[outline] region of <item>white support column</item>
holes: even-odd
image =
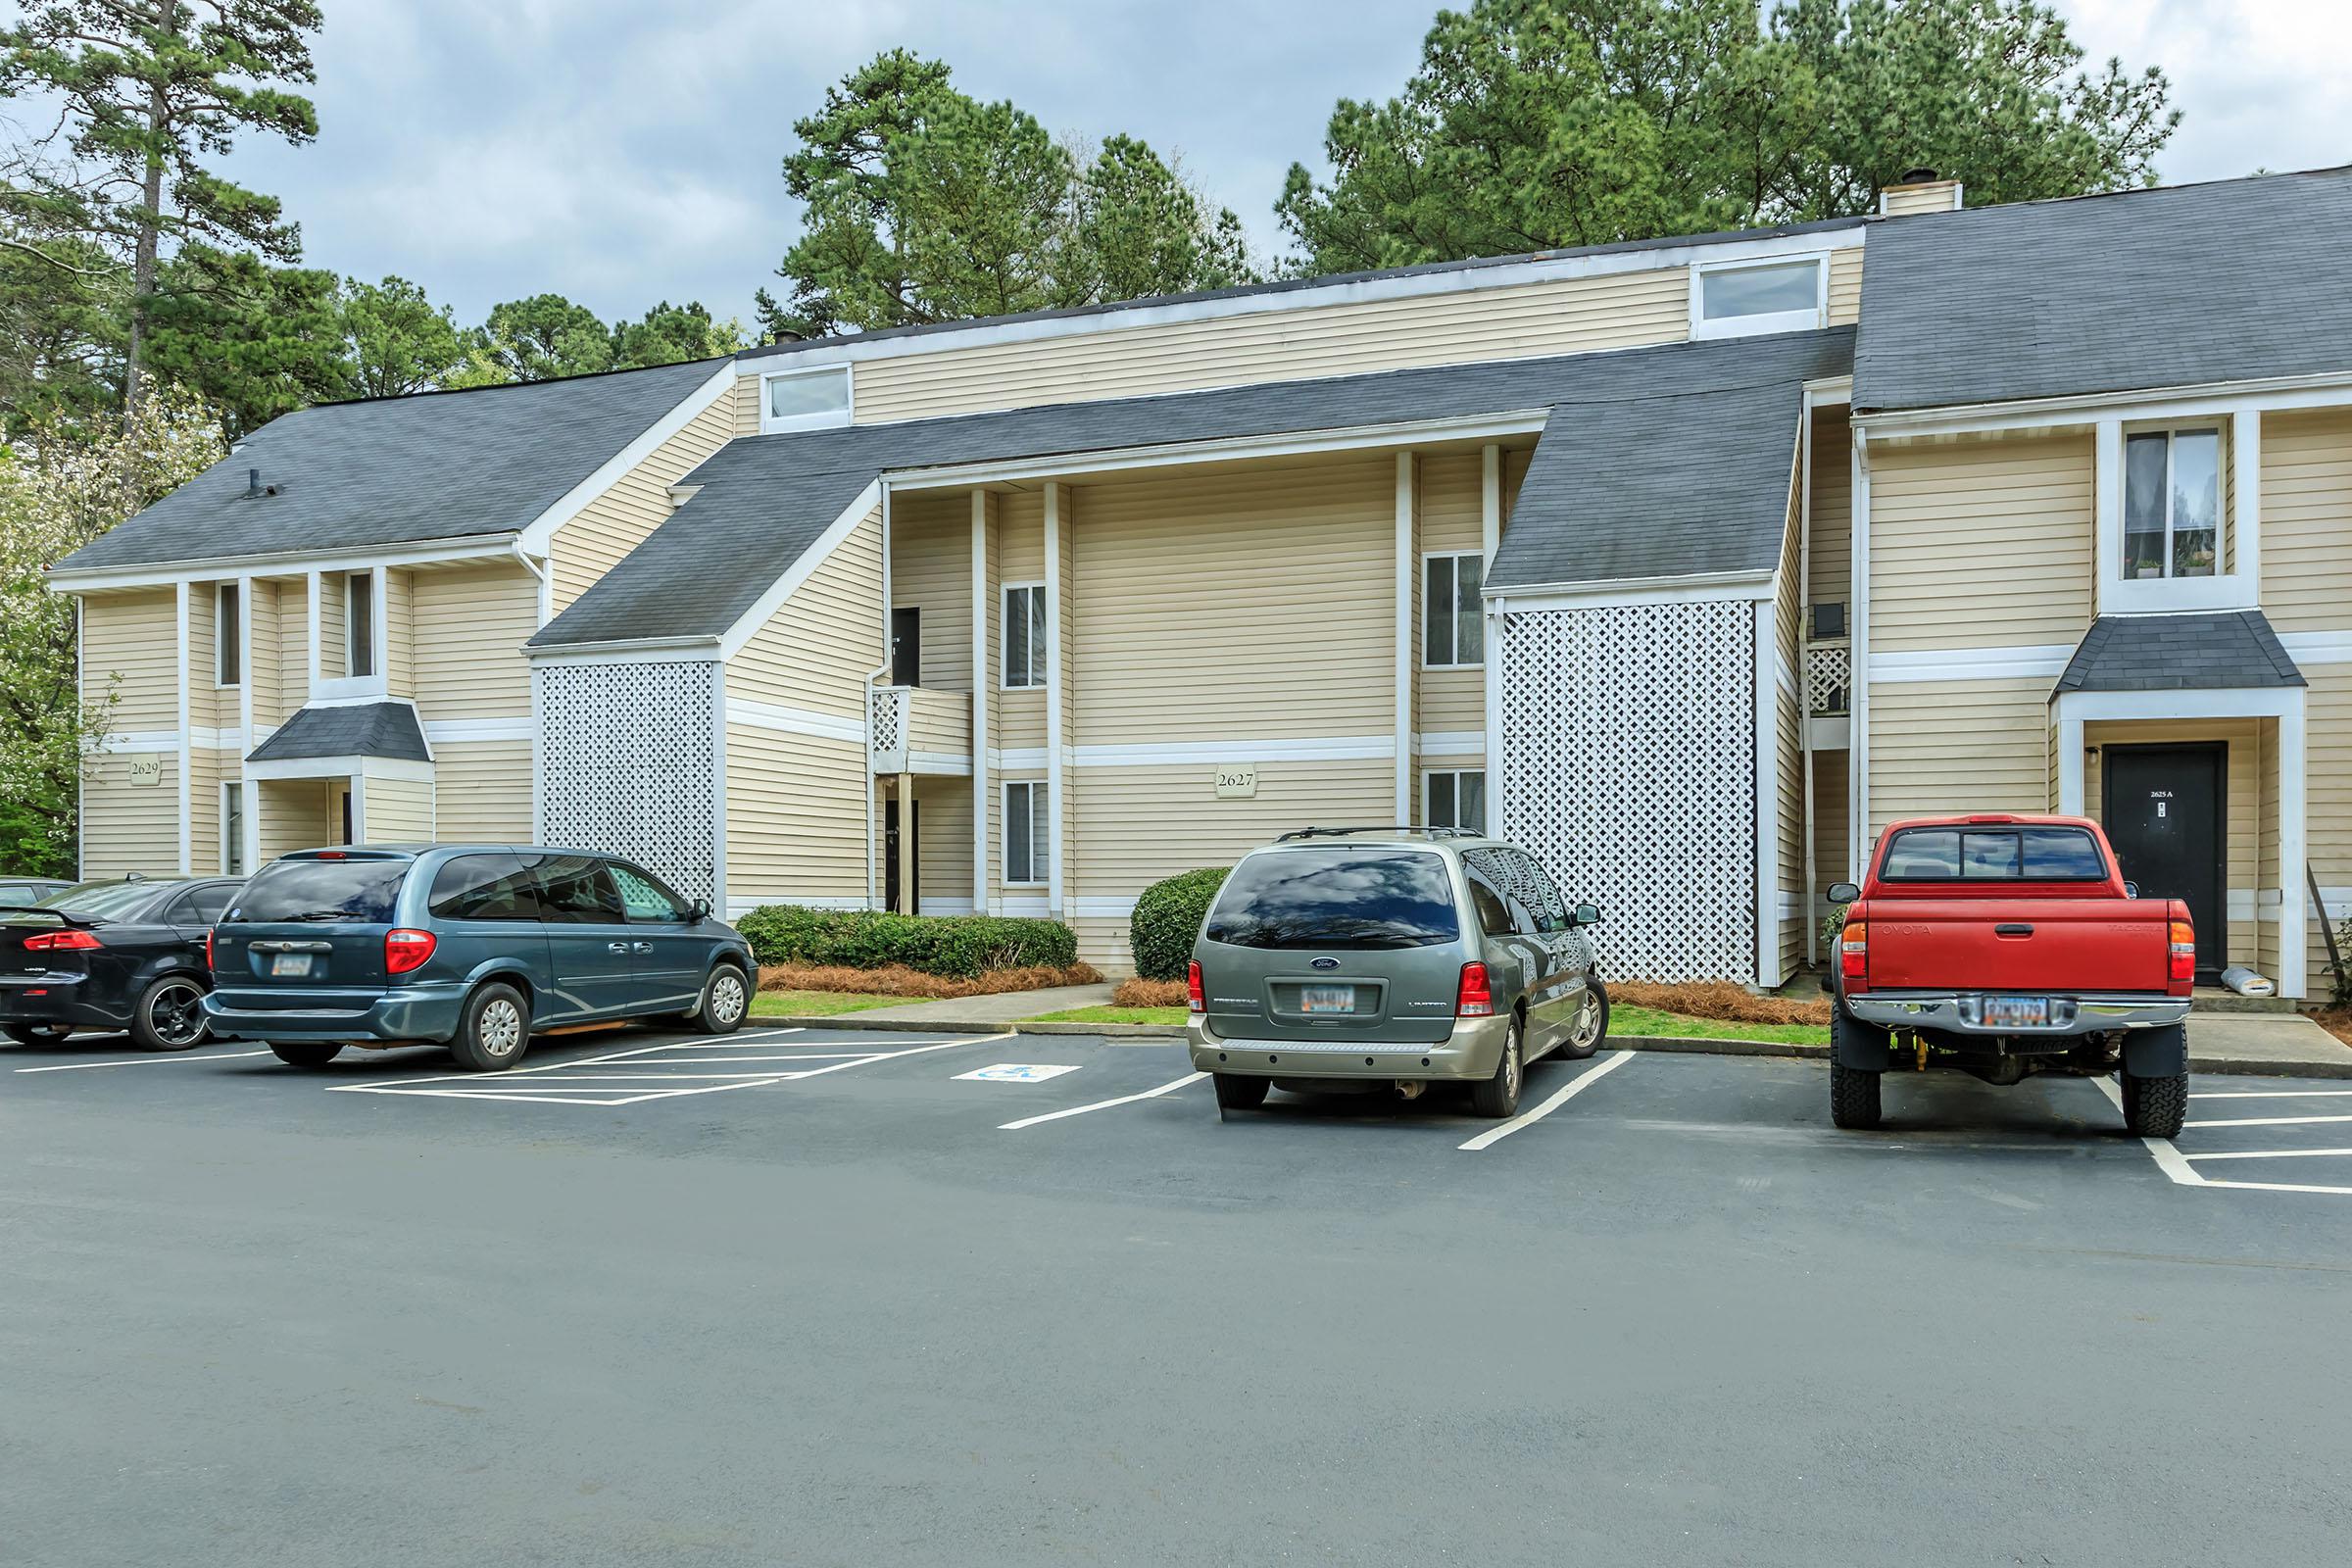
[[[238,776],[243,809],[240,859],[247,876],[258,870],[259,828],[257,789],[254,782],[243,777],[243,760],[255,747],[255,673],[253,638],[255,578],[247,576],[238,579],[239,623],[238,628],[240,676]]]
[[[1485,728],[1487,831],[1499,836],[1506,832],[1503,691],[1502,665],[1507,650],[1507,611],[1504,599],[1497,597],[1486,601]]]
[[[988,492],[975,488],[971,493],[970,564],[971,567],[972,801],[972,897],[974,912],[989,913],[990,845],[989,825],[993,788],[989,758],[989,718],[992,674],[988,651],[988,631],[994,616],[988,570]]]
[[[2120,417],[2103,417],[2094,423],[2094,519],[2097,583],[2093,609],[2094,615],[2115,608],[2107,603],[2110,585],[2122,582],[2124,439]]]
[[[368,573],[370,603],[370,641],[371,676],[389,689],[388,566],[379,566]]]
[[[350,804],[351,830],[349,842],[354,845],[363,845],[368,841],[366,807],[366,780],[364,774],[347,775],[347,787]]]
[[[897,852],[899,898],[897,912],[911,915],[920,914],[920,900],[918,880],[918,831],[915,819],[915,774],[904,772],[897,776],[895,794],[899,826]]]
[[[1396,593],[1395,621],[1395,821],[1400,824],[1414,821],[1411,782],[1413,765],[1412,739],[1413,616],[1415,507],[1414,455],[1408,451],[1396,455],[1395,500]]]
[[[2243,408],[2234,413],[2230,444],[2234,499],[2233,547],[2225,565],[2227,571],[2239,577],[2242,584],[2242,603],[2250,607],[2259,605],[2262,514],[2262,412],[2256,408]]]
[[[2311,902],[2309,893],[2306,760],[2306,718],[2302,692],[2296,691],[2294,704],[2277,719],[2278,734],[2279,872],[2282,888],[2279,921],[2279,974],[2276,977],[2278,993],[2290,998],[2309,997],[2307,919]]]
[[[2066,699],[2060,698],[2054,743],[2057,748],[2058,801],[2057,814],[2073,816],[2084,816],[2084,752],[2083,719],[2069,713]]]
[[[1757,889],[1756,950],[1755,958],[1758,983],[1768,990],[1781,984],[1779,934],[1780,912],[1778,816],[1777,644],[1774,600],[1764,599],[1753,604],[1754,670],[1754,792],[1753,812]]]
[[[1870,478],[1868,431],[1856,424],[1851,430],[1850,463],[1849,717],[1848,722],[1848,874],[1859,883],[1867,864],[1871,846],[1869,786],[1870,623]]]
[[[307,612],[308,684],[306,700],[316,692],[321,677],[322,661],[320,644],[321,630],[321,594],[324,579],[319,571],[314,569],[307,574]]]
[[[712,734],[711,907],[720,920],[729,919],[727,865],[728,786],[727,775],[726,668],[723,661],[711,664],[711,714]],[[866,767],[870,787],[870,761],[862,764]]]
[[[1812,390],[1805,391],[1797,454],[1799,481],[1799,543],[1795,582],[1792,587],[1798,610],[1795,680],[1798,741],[1801,756],[1800,841],[1801,879],[1800,902],[1804,960],[1808,968],[1818,964],[1818,923],[1814,915],[1818,882],[1816,762],[1809,690],[1809,648],[1812,635],[1810,573],[1812,535],[1811,459],[1816,414]]]
[[[178,807],[177,870],[183,875],[192,873],[192,764],[191,656],[191,584],[183,579],[175,585],[177,706],[177,787]]]
[[[1490,567],[1499,547],[1501,528],[1501,449],[1498,444],[1489,443],[1482,448],[1481,504],[1481,547]]]
[[[1044,487],[1044,560],[1047,652],[1047,755],[1049,844],[1049,910],[1055,919],[1065,918],[1063,847],[1065,807],[1064,733],[1062,707],[1062,687],[1060,577],[1062,488],[1058,482],[1049,480]]]

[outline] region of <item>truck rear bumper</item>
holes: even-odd
[[[2049,996],[2051,1022],[2041,1026],[1987,1025],[1983,1021],[1985,994],[1902,992],[1845,997],[1843,1005],[1855,1019],[1886,1029],[1924,1029],[1986,1039],[2001,1037],[2065,1039],[2083,1035],[2165,1027],[2184,1022],[2190,1007],[2188,999],[2121,995]]]

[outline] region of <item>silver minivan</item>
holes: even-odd
[[[1202,922],[1190,970],[1190,1053],[1196,1069],[1212,1074],[1220,1108],[1261,1105],[1270,1087],[1309,1093],[1392,1087],[1411,1099],[1432,1082],[1467,1082],[1477,1113],[1500,1118],[1515,1114],[1527,1064],[1544,1055],[1591,1056],[1607,1033],[1608,1003],[1585,930],[1602,917],[1592,904],[1570,905],[1535,857],[1509,844],[1446,828],[1309,828],[1246,855],[1228,877]]]

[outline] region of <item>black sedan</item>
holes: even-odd
[[[24,1045],[60,1043],[77,1029],[127,1030],[135,1044],[149,1051],[181,1051],[200,1045],[209,1033],[199,1003],[213,984],[205,948],[207,935],[243,884],[241,879],[133,879],[82,883],[24,906],[0,907],[0,1033]]]

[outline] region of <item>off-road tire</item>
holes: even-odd
[[[73,1032],[73,1026],[61,1023],[39,1022],[10,1022],[0,1025],[0,1032],[20,1046],[45,1046],[63,1043]]]
[[[1220,1109],[1253,1109],[1264,1103],[1271,1086],[1271,1080],[1263,1076],[1224,1073],[1216,1073],[1211,1076],[1216,1102]]]
[[[2119,1074],[2122,1103],[2127,1131],[2135,1137],[2172,1139],[2177,1136],[2184,1123],[2189,1079],[2186,1074],[2137,1078],[2127,1071]]]
[[[1473,1113],[1489,1119],[1504,1119],[1516,1114],[1524,1078],[1523,1029],[1515,1016],[1511,1021],[1505,1044],[1494,1075],[1489,1079],[1473,1085],[1470,1097]]]
[[[502,1071],[513,1067],[523,1057],[528,1046],[530,1030],[529,1004],[516,989],[504,983],[492,982],[481,985],[466,999],[456,1033],[448,1048],[459,1065],[469,1072]]]
[[[1831,1106],[1833,1123],[1838,1128],[1851,1130],[1874,1130],[1882,1124],[1882,1073],[1848,1067],[1832,1059],[1831,1066]]]
[[[730,1034],[740,1028],[749,1013],[752,985],[740,965],[723,960],[713,966],[703,987],[696,1007],[686,1014],[686,1022],[701,1032],[712,1035]]]
[[[192,975],[183,973],[162,976],[145,988],[135,1002],[128,1033],[133,1044],[143,1051],[169,1053],[190,1050],[205,1043],[211,1034],[201,1011],[201,999],[208,987]]]
[[[344,1048],[342,1042],[269,1042],[270,1050],[283,1062],[294,1067],[309,1068],[323,1067],[334,1059]]]
[[[1610,1013],[1610,1004],[1605,986],[1596,975],[1588,980],[1589,993],[1597,1000],[1599,1009],[1598,1024],[1588,1041],[1578,1042],[1573,1032],[1557,1046],[1552,1054],[1562,1059],[1585,1059],[1593,1055],[1607,1037]],[[1583,1019],[1580,1005],[1579,1023]]]

